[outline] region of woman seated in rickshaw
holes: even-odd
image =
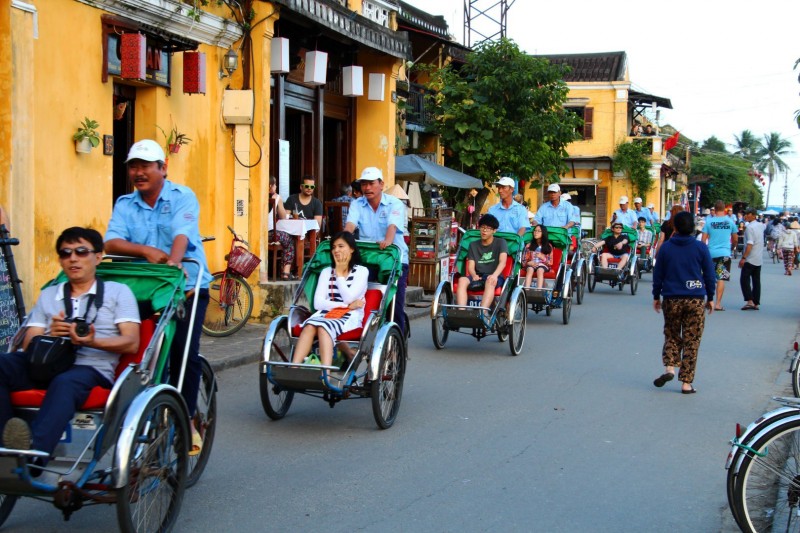
[[[533,238],[525,252],[524,265],[526,269],[525,287],[530,289],[534,273],[537,277],[537,288],[544,288],[544,274],[552,270],[553,254],[553,246],[549,241],[547,227],[540,224],[533,228]]]
[[[595,243],[595,249],[603,248],[603,252],[600,257],[601,267],[608,268],[608,263],[610,259],[614,258],[619,260],[618,266],[620,278],[624,277],[625,271],[625,266],[628,261],[630,252],[629,239],[627,235],[622,232],[623,228],[623,224],[619,222],[612,223],[612,235]]]
[[[319,276],[314,298],[315,313],[304,322],[293,356],[293,363],[302,363],[311,351],[315,337],[319,342],[319,358],[322,365],[332,365],[333,353],[337,338],[343,333],[361,327],[364,314],[365,297],[368,284],[369,270],[361,264],[361,257],[354,237],[351,233],[342,231],[335,235],[331,242],[331,263],[335,266],[323,268]]]
[[[464,276],[459,277],[456,296],[456,304],[462,306],[467,305],[468,291],[477,290],[482,283],[482,294],[481,307],[487,308],[491,306],[494,300],[496,287],[502,286],[504,280],[501,274],[505,267],[508,256],[508,247],[506,241],[501,238],[494,239],[494,235],[499,226],[499,221],[495,216],[487,213],[480,218],[478,224],[481,238],[471,243],[467,252],[466,271]]]

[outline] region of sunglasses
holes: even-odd
[[[71,257],[73,253],[80,257],[86,257],[90,254],[97,253],[96,251],[83,246],[81,246],[74,249],[70,248],[63,248],[57,251],[59,258],[66,259]]]
[[[622,229],[623,227],[623,225],[615,225],[611,227],[613,228],[611,229]]]
[[[315,189],[315,185],[302,185],[303,188],[307,189],[311,189],[311,190]]]

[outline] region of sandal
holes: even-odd
[[[203,442],[203,438],[198,431],[196,431],[193,426],[191,433],[192,433],[192,438],[191,446],[188,456],[196,456],[200,454],[202,450]]]
[[[290,273],[288,274],[285,273],[281,275],[281,280],[284,281],[291,281],[299,279],[295,276],[296,275]]]
[[[747,304],[740,309],[742,310],[757,310],[757,308],[755,305]]]
[[[663,387],[666,382],[670,381],[675,377],[674,373],[664,373],[659,377],[655,379],[653,383],[657,387]]]

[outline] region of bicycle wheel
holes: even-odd
[[[184,408],[174,396],[163,392],[157,394],[148,402],[134,434],[126,438],[131,438],[130,457],[126,458],[129,481],[119,491],[117,501],[117,514],[120,530],[124,532],[139,532],[168,531],[174,526],[179,514],[187,478],[188,445],[192,440]]]
[[[0,495],[0,526],[5,523],[5,522],[12,511],[19,497],[11,495]]]
[[[217,385],[213,370],[206,358],[201,358],[201,378],[196,411],[191,423],[195,423],[203,439],[202,451],[197,455],[188,457],[188,466],[189,472],[186,487],[190,488],[198,481],[206,466],[213,446],[216,425],[217,409],[216,395]]]
[[[742,531],[753,533],[771,531],[776,528],[782,531],[800,531],[800,459],[800,420],[793,419],[777,424],[769,431],[749,446],[763,456],[747,451],[739,469],[734,490],[734,499],[737,510],[734,516],[738,518]]]
[[[293,402],[294,392],[282,389],[269,381],[266,373],[263,371],[259,373],[259,389],[262,408],[270,419],[275,420],[283,419]],[[292,346],[288,328],[288,322],[286,317],[280,317],[277,324],[273,321],[274,332],[272,338],[265,347],[268,354],[269,361],[284,362],[291,362]]]
[[[406,360],[403,341],[400,333],[396,328],[392,327],[382,344],[380,354],[372,354],[379,357],[379,375],[371,384],[370,393],[374,418],[378,426],[382,429],[387,429],[392,426],[399,411],[404,380]]]
[[[792,376],[792,385],[794,396],[800,398],[800,367],[800,361],[796,360],[800,357],[800,351],[798,351],[794,357],[795,360],[793,365]]]
[[[244,327],[252,311],[253,305],[253,293],[248,283],[241,276],[230,274],[218,273],[213,276],[209,289],[210,298],[202,328],[203,332],[212,337],[219,337],[231,335]]]

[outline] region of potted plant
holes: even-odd
[[[157,126],[157,127],[162,133],[165,136],[167,151],[174,154],[178,153],[181,145],[185,145],[190,143],[191,139],[185,134],[179,132],[176,125],[171,129],[168,135],[161,127]]]
[[[99,123],[85,116],[85,120],[81,124],[81,126],[73,136],[73,141],[74,139],[77,153],[90,153],[92,148],[97,147],[100,143],[100,136],[96,129],[99,127]]]

